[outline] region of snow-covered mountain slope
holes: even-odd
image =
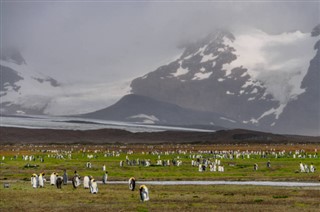
[[[0,112],[3,114],[36,114],[59,115],[69,115],[86,113],[98,110],[111,105],[122,97],[130,92],[130,81],[125,81],[110,83],[87,83],[83,82],[73,83],[59,83],[54,79],[43,74],[36,72],[34,68],[29,66],[18,50],[10,48],[2,50],[0,64],[1,72],[0,95],[1,99],[0,106]]]
[[[50,77],[43,75],[32,70],[27,64],[19,52],[19,51],[12,49],[2,51],[0,63],[1,74],[0,93],[1,100],[0,105],[0,112],[3,114],[43,114],[46,107],[50,102],[53,96],[57,95],[57,93],[61,93],[58,82]]]
[[[167,65],[160,67],[155,71],[133,81],[131,85],[133,93],[148,96],[163,101],[172,103],[184,107],[197,110],[214,112],[246,122],[255,121],[266,111],[279,106],[279,102],[274,99],[268,92],[263,82],[253,78],[245,67],[241,66],[230,69],[230,63],[237,59],[236,51],[232,44],[235,39],[231,33],[224,31],[220,31],[210,35],[204,39],[196,43],[187,46],[184,52],[180,58]]]
[[[213,129],[234,128],[240,124],[237,121],[213,112],[204,112],[187,109],[181,107],[173,104],[164,102],[147,97],[138,95],[131,94],[125,96],[112,106],[95,112],[82,115],[81,117],[96,119],[101,119],[117,121],[140,123],[147,124],[170,125],[188,126],[203,125],[210,125],[212,130]]]
[[[249,128],[254,127],[264,130],[272,130],[287,104],[306,91],[300,85],[307,72],[310,60],[314,57],[315,53],[312,47],[317,40],[308,34],[299,31],[275,35],[270,35],[259,30],[250,29],[244,32],[238,32],[236,37],[228,31],[221,30],[211,34],[203,39],[186,47],[181,57],[167,65],[161,66],[156,70],[132,81],[132,93],[142,95],[190,109],[213,112],[238,120]]]
[[[292,134],[294,133],[308,135],[313,135],[320,136],[320,40],[318,40],[314,47],[317,52],[313,59],[310,61],[310,65],[308,71],[301,84],[300,89],[304,89],[304,92],[288,103],[287,107],[285,108],[283,112],[280,116],[273,129],[278,132],[284,132]],[[319,38],[320,34],[320,23],[313,31],[312,35]]]

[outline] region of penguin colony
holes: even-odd
[[[54,172],[50,175],[50,185],[52,186],[56,186],[58,189],[62,189],[62,185],[66,185],[69,179],[65,177],[66,175],[67,177],[66,171],[64,171],[64,176],[60,176],[59,175],[58,173]],[[98,190],[98,185],[96,180],[91,176],[84,176],[83,179],[83,185],[84,189],[89,189],[90,193],[93,194],[97,194],[99,189]],[[33,188],[44,188],[45,183],[46,181],[45,177],[45,173],[40,173],[39,176],[35,173],[31,175],[31,184]],[[149,201],[149,191],[146,185],[141,185],[139,188],[139,194],[141,202]],[[81,178],[79,174],[75,171],[71,181],[72,181],[73,188],[76,189],[81,185]],[[136,184],[136,179],[132,176],[128,181],[129,189],[134,192]],[[103,183],[106,184],[106,174],[109,172],[105,172],[107,173],[103,176]]]

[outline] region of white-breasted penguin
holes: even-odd
[[[150,200],[149,199],[149,193],[148,189],[145,185],[141,185],[139,189],[140,194],[140,198],[142,202]]]
[[[83,180],[83,185],[85,189],[89,189],[90,187],[89,183],[90,185],[90,180],[89,176],[85,176]]]
[[[50,177],[50,185],[56,185],[56,181],[57,177],[56,175],[58,175],[54,172],[53,172]]]
[[[92,178],[90,181],[90,193],[94,194],[98,193],[98,188],[96,180]]]
[[[134,191],[135,187],[135,181],[136,181],[134,177],[131,177],[129,180],[129,189],[132,191]]]
[[[37,174],[33,173],[35,174],[32,174],[31,179],[31,184],[33,188],[37,188],[39,184],[37,183],[39,183],[38,180],[39,180]]]
[[[45,187],[44,186],[45,181],[46,181],[44,177],[45,173],[40,173],[38,178],[39,182],[39,187],[41,188]]]

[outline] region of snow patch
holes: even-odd
[[[248,75],[248,74],[249,73],[245,72],[239,77],[244,77]]]
[[[283,111],[286,105],[284,104],[279,104],[281,105],[277,108],[272,108],[269,110],[263,113],[259,118],[255,119],[253,118],[248,121],[246,121],[246,123],[251,122],[253,124],[259,123],[260,120],[265,117],[273,114],[277,117],[274,118],[278,119],[280,115]],[[273,126],[276,124],[274,123],[273,123],[269,126]],[[242,122],[245,123],[245,121]]]
[[[255,94],[258,93],[258,89],[256,88],[254,88],[251,92],[251,94]]]
[[[201,80],[209,78],[211,76],[212,72],[203,73],[201,72],[197,72],[199,73],[195,73],[193,78],[191,79],[194,80]]]
[[[173,75],[175,77],[181,76],[186,74],[190,71],[188,69],[182,68],[182,61],[179,61],[180,66],[179,67],[176,71],[177,72],[170,74]]]
[[[187,60],[193,57],[194,55],[195,54],[191,54],[187,56],[182,59]]]
[[[202,63],[207,62],[213,60],[215,60],[218,56],[219,55],[214,56],[212,53],[208,55],[202,55],[202,60],[199,62]]]
[[[146,75],[142,76],[141,79],[145,79],[149,76],[148,75],[147,73]]]
[[[206,45],[200,48],[199,49],[196,53],[193,54],[193,56],[199,54],[202,56],[203,56],[203,53],[208,46],[209,45]]]
[[[242,87],[242,88],[246,88],[250,86],[255,87],[263,87],[260,81],[257,81],[255,80],[250,79],[246,81],[246,82]]]
[[[222,48],[218,48],[217,50],[218,52],[222,52],[226,49]]]
[[[226,79],[220,78],[216,79],[220,82],[224,81]]]
[[[226,94],[229,95],[234,95],[236,94],[229,91],[226,91]]]
[[[222,70],[225,70],[225,76],[229,76],[232,72],[232,70],[236,67],[231,63],[225,63],[224,65],[223,63]]]
[[[141,119],[145,119],[141,122],[143,123],[148,124],[154,124],[159,121],[159,119],[153,115],[140,114],[132,116],[131,116],[126,119],[134,119],[138,118]]]
[[[280,115],[283,111],[286,105],[285,104],[281,104],[278,108],[272,108],[261,115],[258,119],[259,120],[266,116],[273,114],[277,117],[274,118],[278,119]]]
[[[233,123],[236,123],[236,121],[234,120],[223,117],[220,117],[221,120],[225,120]]]

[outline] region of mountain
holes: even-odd
[[[141,95],[189,109],[199,111],[216,113],[237,121],[238,127],[266,131],[282,133],[294,133],[316,135],[319,128],[319,53],[315,56],[308,67],[314,53],[309,46],[314,40],[307,34],[299,31],[274,35],[270,35],[258,30],[247,32],[237,37],[225,30],[219,30],[196,42],[185,46],[185,50],[179,58],[141,77],[134,79],[131,84],[133,94]],[[305,126],[297,131],[300,125]],[[296,120],[292,118],[295,114]]]
[[[316,54],[312,60],[310,61],[310,65],[308,71],[301,84],[301,88],[306,91],[300,95],[294,100],[289,103],[280,116],[279,121],[275,124],[275,128],[282,129],[280,130],[291,134],[295,133],[297,134],[314,135],[320,135],[320,40],[318,40],[314,47],[315,50],[317,50]],[[316,36],[320,35],[320,24],[313,29],[312,36]]]
[[[1,107],[0,114],[44,114],[44,110],[51,100],[51,97],[59,91],[59,83],[52,78],[36,72],[29,67],[20,52],[14,48],[5,48],[1,50],[0,65],[1,74],[0,91],[1,102],[0,107]]]
[[[188,109],[183,108],[174,104],[164,102],[140,95],[131,94],[125,96],[115,104],[107,108],[82,115],[85,118],[110,120],[127,122],[131,122],[149,124],[184,126],[188,126],[201,127],[201,125],[210,125],[210,129],[216,129],[233,128],[239,125],[237,121],[213,112],[205,112]]]
[[[167,102],[191,109],[217,113],[235,120],[239,120],[245,124],[256,124],[261,116],[267,111],[280,106],[279,100],[277,101],[266,91],[266,87],[262,81],[254,79],[246,68],[242,66],[231,68],[230,64],[237,59],[236,51],[232,44],[235,38],[230,32],[224,31],[218,31],[195,43],[188,45],[180,58],[166,65],[160,67],[156,70],[132,81],[132,93],[150,97],[162,101]]]

